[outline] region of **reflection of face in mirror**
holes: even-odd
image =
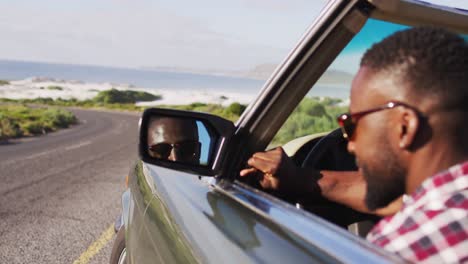
[[[182,118],[156,117],[158,118],[151,118],[148,127],[148,139],[149,155],[154,158],[187,163],[196,164],[200,164],[200,156],[201,148],[196,121]]]

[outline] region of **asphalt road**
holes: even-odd
[[[135,114],[104,112],[81,110],[72,110],[80,120],[80,124],[70,128],[38,137],[19,140],[0,145],[0,263],[73,263],[80,259],[87,263],[108,263],[114,235],[112,239],[102,240],[102,234],[109,230],[120,211],[120,198],[124,188],[124,179],[137,157],[137,125],[139,116]],[[102,244],[96,246],[98,239]]]

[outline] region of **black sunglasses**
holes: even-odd
[[[349,139],[353,136],[358,120],[368,114],[380,111],[394,108],[400,106],[406,107],[414,111],[420,115],[420,112],[416,108],[404,103],[395,101],[390,101],[384,105],[374,108],[367,110],[354,113],[346,113],[342,114],[337,117],[337,121],[342,131],[344,138]]]
[[[168,159],[173,149],[174,150],[178,160],[181,161],[188,161],[192,159],[200,152],[200,148],[201,144],[197,141],[185,141],[181,142],[172,144],[163,142],[155,144],[149,146],[149,150],[150,150],[153,157],[160,159]]]

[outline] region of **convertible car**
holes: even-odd
[[[360,55],[374,43],[398,30],[419,25],[435,25],[463,34],[468,34],[468,11],[433,5],[421,1],[407,0],[330,0],[296,46],[274,72],[264,86],[257,98],[250,104],[236,123],[210,114],[163,109],[147,109],[140,120],[139,160],[128,175],[128,188],[122,196],[122,213],[116,224],[117,235],[112,252],[111,263],[387,263],[403,262],[400,258],[370,244],[363,238],[378,218],[360,213],[318,197],[286,197],[262,190],[256,183],[240,179],[239,172],[246,167],[246,162],[253,153],[281,145],[298,166],[332,170],[355,170],[354,158],[346,150],[346,143],[338,130],[324,125],[326,120],[335,118],[331,114],[346,107],[346,100],[327,101],[325,109],[313,103],[325,100],[314,93],[328,89],[348,92],[353,75],[359,64]],[[190,124],[194,129],[180,129],[172,134],[192,132],[183,143],[162,144],[155,142],[158,135],[153,128],[162,120],[174,124],[179,123]],[[177,152],[178,158],[169,156],[172,151]]]

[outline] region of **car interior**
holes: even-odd
[[[340,129],[335,129],[326,135],[315,139],[308,142],[301,147],[292,158],[301,167],[316,170],[356,171],[355,157],[346,150],[347,141],[343,137]],[[294,202],[298,204],[305,210],[321,217],[343,228],[347,228],[351,232],[357,235],[365,236],[375,223],[377,223],[380,217],[373,215],[361,213],[343,205],[333,202],[323,198],[319,199],[315,198],[308,200],[306,196],[302,198]]]

